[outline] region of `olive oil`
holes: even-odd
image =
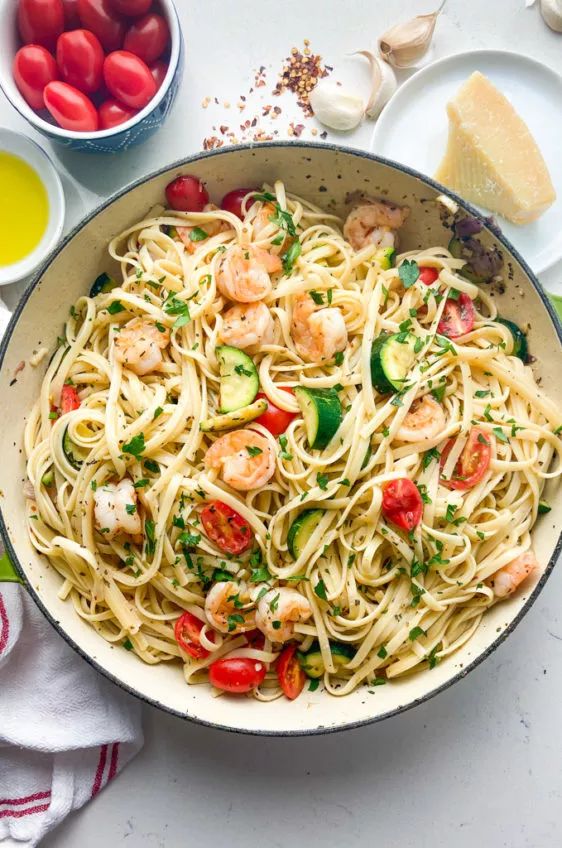
[[[49,205],[47,191],[37,172],[25,161],[17,155],[0,151],[0,192],[2,201],[0,205],[0,266],[6,266],[22,260],[36,248],[45,233],[49,217]]]

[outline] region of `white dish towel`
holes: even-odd
[[[70,813],[95,796],[139,750],[143,742],[139,702],[104,679],[68,646],[39,611],[21,585],[0,583],[0,843],[3,848],[32,848]],[[5,329],[7,311],[0,300],[0,336]]]

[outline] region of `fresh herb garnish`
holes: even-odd
[[[419,267],[416,261],[405,259],[399,267],[398,272],[401,280],[405,289],[410,288],[418,279],[420,274]]]
[[[137,458],[141,456],[145,448],[145,444],[144,433],[141,433],[131,438],[130,442],[123,444],[122,451],[131,455]]]
[[[145,519],[145,531],[147,542],[146,540],[145,552],[148,557],[154,554],[156,545],[155,540],[155,522],[151,519]]]
[[[341,366],[343,363],[344,359],[344,355],[343,351],[337,351],[334,356],[334,361],[337,366]]]
[[[409,639],[410,641],[414,641],[423,635],[426,635],[424,630],[421,627],[417,626],[413,628],[412,628],[409,633]]]
[[[116,300],[109,304],[107,308],[108,313],[112,315],[120,312],[125,311],[125,308],[120,301]]]
[[[321,473],[317,473],[316,477],[316,481],[319,487],[324,491],[326,490],[329,482],[329,477],[326,475]]]
[[[314,589],[315,594],[320,598],[325,601],[327,601],[327,596],[325,583],[321,577]]]
[[[209,237],[208,233],[200,227],[195,226],[191,230],[189,235],[190,241],[196,242],[203,241]]]
[[[286,274],[290,274],[298,257],[301,255],[302,249],[301,242],[297,238],[288,249],[282,256],[283,269]]]
[[[324,303],[324,297],[323,293],[315,290],[310,290],[308,293],[316,305],[321,305]]]
[[[246,448],[247,452],[250,457],[254,457],[259,455],[263,453],[262,449],[256,446],[246,446]]]

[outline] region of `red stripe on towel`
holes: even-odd
[[[51,794],[50,790],[42,792],[36,793],[32,795],[27,796],[13,799],[0,799],[0,805],[10,805],[14,806],[19,805],[30,803],[30,802],[50,798]]]
[[[21,810],[8,810],[0,811],[0,818],[10,817],[15,818],[21,818],[28,815],[40,812],[43,812],[49,809],[50,804],[37,805],[39,806]]]
[[[9,622],[2,595],[0,592],[0,623],[1,627],[0,634],[0,654],[3,652],[7,644],[9,636]]]
[[[112,780],[115,776],[117,771],[118,764],[119,748],[120,743],[116,742],[113,746],[111,755],[110,766],[108,776],[108,782]]]
[[[92,789],[91,797],[93,798],[100,790],[102,782],[103,775],[105,768],[107,756],[108,745],[106,743],[100,747],[100,754],[97,768]]]

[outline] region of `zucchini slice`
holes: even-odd
[[[101,293],[106,293],[112,291],[117,285],[114,279],[104,272],[98,276],[93,283],[90,289],[89,295],[92,299]]]
[[[302,511],[293,521],[289,529],[287,537],[287,543],[289,551],[293,559],[297,560],[320,521],[326,510],[313,508]]]
[[[371,353],[371,377],[373,386],[378,392],[383,394],[389,392],[403,389],[408,374],[416,358],[415,346],[418,338],[410,332],[394,334],[382,333],[373,342]]]
[[[243,351],[233,346],[224,345],[216,348],[216,353],[219,364],[220,380],[220,413],[228,413],[240,409],[252,403],[257,395],[259,387],[259,379],[257,370],[251,357]]]
[[[343,419],[343,414],[340,400],[337,392],[334,388],[322,389],[316,389],[299,386],[294,389],[295,397],[303,415],[308,444],[311,449],[323,449],[327,447],[339,428]]]
[[[546,500],[542,499],[539,501],[538,508],[538,515],[542,515],[546,514],[550,512],[552,508]]]
[[[382,270],[387,270],[395,266],[396,249],[392,247],[387,247],[385,248],[379,248],[376,252],[374,258],[379,263]]]
[[[526,362],[528,357],[528,348],[527,339],[525,335],[516,323],[504,318],[498,317],[495,322],[500,323],[508,328],[513,338],[513,346],[512,355],[513,355],[519,358],[524,362]]]
[[[64,432],[62,445],[65,456],[71,466],[76,470],[80,470],[83,463],[89,455],[89,451],[82,448],[73,442],[68,433],[68,427],[66,427]]]
[[[53,485],[54,481],[54,471],[52,467],[42,475],[41,480],[41,484],[45,486],[45,487],[49,487]],[[540,510],[540,504],[539,507]]]
[[[300,661],[301,666],[307,676],[313,678],[319,678],[324,674],[325,668],[321,652],[316,641],[306,654],[301,656]],[[336,669],[344,667],[355,655],[356,651],[353,647],[342,643],[330,642],[330,650],[333,662]]]
[[[220,415],[207,419],[200,424],[200,430],[204,432],[220,431],[242,426],[251,421],[257,418],[267,410],[268,404],[265,399],[260,399],[241,409]]]

